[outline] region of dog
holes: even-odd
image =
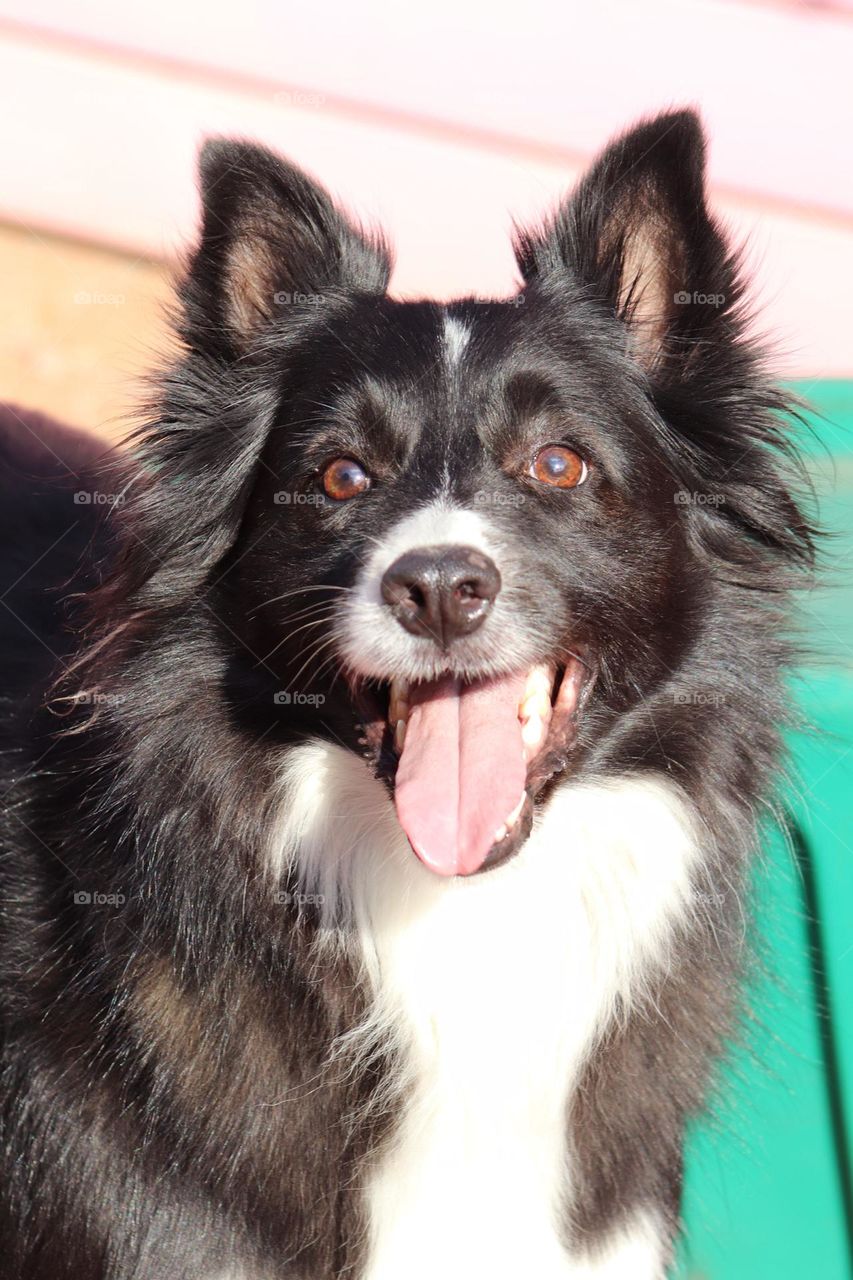
[[[145,421],[127,448],[104,460],[96,441],[11,409],[2,418],[4,547],[2,1090],[0,1245],[3,1280],[471,1280],[661,1280],[678,1241],[684,1126],[706,1106],[716,1064],[737,1027],[747,874],[781,762],[792,590],[809,574],[814,546],[789,435],[791,406],[749,330],[740,260],[707,205],[703,127],[689,109],[645,120],[610,144],[568,198],[537,227],[515,232],[520,288],[509,300],[400,301],[387,295],[392,255],[381,236],[354,223],[307,174],[251,143],[211,140],[200,155],[201,229],[178,286],[177,353],[159,377]]]

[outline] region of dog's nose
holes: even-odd
[[[501,580],[497,567],[489,557],[474,548],[450,545],[419,548],[405,553],[392,563],[383,576],[381,588],[383,598],[403,627],[412,634],[432,639],[444,649],[454,640],[469,635],[482,624],[500,590]]]

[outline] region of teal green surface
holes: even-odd
[[[697,1126],[689,1141],[684,1209],[686,1229],[678,1280],[851,1280],[850,1189],[843,1173],[853,1142],[850,1126],[853,1113],[853,382],[820,382],[796,387],[817,410],[809,417],[815,434],[803,441],[818,498],[819,521],[833,533],[825,552],[824,584],[800,602],[808,639],[818,656],[796,677],[794,690],[811,729],[792,735],[793,768],[784,801],[802,835],[800,851],[789,848],[778,833],[768,833],[766,863],[757,871],[755,918],[763,940],[763,973],[751,981],[749,1002],[756,1018],[723,1074],[713,1118]]]

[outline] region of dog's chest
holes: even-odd
[[[586,999],[572,1000],[567,983],[565,941],[535,927],[535,902],[525,894],[519,884],[496,886],[478,902],[473,894],[452,893],[407,927],[379,940],[386,1014],[408,1054],[411,1074],[402,1121],[366,1188],[374,1245],[367,1280],[416,1275],[483,1275],[484,1253],[522,1275],[532,1247],[542,1275],[557,1275],[563,1252],[558,1233],[560,1201],[567,1189],[565,1143],[567,1095],[577,1063],[578,1030],[591,1019]]]
[[[372,915],[381,994],[378,1012],[407,1054],[411,1075],[401,1122],[370,1176],[366,1189],[373,1244],[365,1280],[483,1275],[561,1280],[585,1274],[586,1262],[569,1256],[565,1227],[572,1194],[572,1161],[568,1143],[568,1108],[571,1092],[596,1035],[618,996],[628,997],[659,950],[665,918],[679,902],[686,866],[683,857],[662,855],[652,869],[617,836],[602,814],[596,849],[594,812],[587,832],[547,822],[515,864],[476,880],[425,884],[408,898],[376,901]],[[670,815],[660,834],[678,838]]]
[[[464,1280],[488,1274],[493,1280],[599,1278],[642,1280],[660,1275],[660,1240],[639,1228],[598,1261],[572,1255],[564,1236],[574,1185],[567,1119],[571,1092],[604,1024],[617,1007],[636,998],[653,967],[666,962],[676,920],[690,908],[690,871],[698,853],[690,819],[681,798],[662,779],[630,779],[592,786],[565,785],[553,795],[531,838],[512,862],[477,877],[449,880],[433,876],[410,853],[382,788],[348,753],[318,744],[295,755],[289,773],[287,820],[280,849],[295,864],[306,891],[319,894],[333,936],[347,918],[375,995],[369,1023],[352,1036],[355,1053],[360,1041],[387,1044],[406,1067],[392,1133],[359,1180],[369,1229],[363,1280]]]

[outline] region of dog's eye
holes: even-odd
[[[531,476],[544,484],[565,489],[571,489],[583,483],[587,477],[588,471],[587,464],[576,452],[564,445],[552,443],[541,447],[532,460],[529,470]]]
[[[329,463],[322,473],[322,483],[326,495],[336,501],[348,500],[366,491],[370,485],[370,477],[358,461],[348,457],[340,457]]]

